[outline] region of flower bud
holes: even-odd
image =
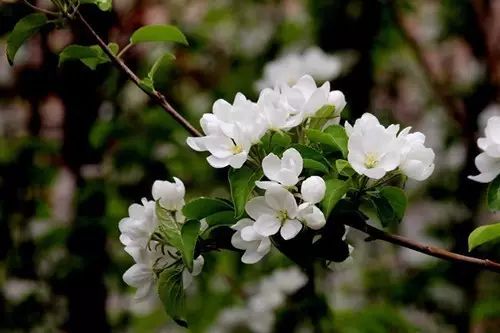
[[[312,176],[303,181],[301,188],[301,192],[303,200],[307,202],[315,204],[320,202],[324,197],[326,189],[326,185],[324,181],[321,177],[316,176]]]
[[[152,188],[152,195],[155,200],[159,200],[161,206],[168,210],[173,210],[171,211],[179,210],[183,207],[184,203],[185,188],[183,183],[179,178],[174,177],[175,182],[163,181],[155,181]]]

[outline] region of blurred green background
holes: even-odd
[[[152,181],[177,176],[186,183],[187,199],[202,195],[228,196],[225,170],[211,169],[202,155],[191,151],[184,142],[188,134],[109,63],[93,71],[74,61],[58,66],[58,53],[69,43],[88,45],[95,43],[78,25],[41,33],[22,48],[12,68],[5,57],[6,36],[16,22],[32,11],[21,1],[1,0],[0,13],[0,332],[185,332],[169,320],[159,304],[135,304],[132,289],[126,286],[120,276],[133,263],[118,241],[118,221],[127,215],[128,205],[150,195]],[[406,185],[412,202],[398,232],[416,240],[466,253],[467,235],[477,226],[500,219],[484,209],[484,186],[465,179],[475,173],[476,140],[488,116],[500,112],[500,24],[500,1],[496,0],[364,0],[245,0],[115,0],[113,12],[102,12],[90,5],[81,10],[101,36],[125,46],[130,34],[142,25],[168,23],[178,25],[188,38],[191,46],[152,45],[138,46],[127,53],[126,63],[143,77],[157,57],[169,49],[178,59],[163,68],[157,86],[180,112],[195,124],[218,97],[231,101],[238,91],[255,100],[258,95],[255,85],[267,63],[285,53],[301,51],[315,45],[341,58],[344,64],[342,73],[331,84],[345,93],[348,105],[343,118],[353,120],[365,112],[375,113],[386,123],[397,122],[423,132],[437,156],[435,173],[426,183]],[[365,242],[362,235],[351,231],[349,238],[354,247],[353,260],[320,274],[318,288],[331,313],[324,331],[346,333],[363,332],[488,333],[500,332],[500,276],[434,259],[381,242]],[[272,314],[272,324],[262,330],[235,322],[235,310],[243,308],[259,280],[277,268],[292,265],[277,252],[254,266],[241,265],[238,254],[222,252],[207,255],[204,270],[188,293],[189,320],[192,332],[312,332],[312,325],[302,311],[300,294],[293,295]],[[500,245],[493,243],[473,251],[476,256],[500,259]]]

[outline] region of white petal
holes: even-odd
[[[255,222],[254,227],[255,231],[261,235],[267,237],[273,235],[277,233],[281,226],[281,222],[274,216],[270,215],[263,215]]]
[[[218,158],[212,155],[207,157],[207,160],[210,165],[215,168],[222,168],[226,167],[230,164],[231,160],[231,157],[223,158]]]
[[[301,192],[303,200],[307,202],[314,203],[319,203],[324,197],[326,190],[326,185],[324,181],[321,177],[316,176],[312,176],[303,181],[301,188]]]
[[[280,230],[280,233],[283,239],[288,240],[293,238],[300,232],[302,228],[302,224],[297,220],[287,220],[283,225]]]
[[[267,201],[266,203],[265,197],[261,196],[252,199],[246,204],[245,209],[248,215],[255,220],[257,220],[260,216],[265,215],[270,215],[274,214],[274,210],[268,206]]]
[[[277,181],[278,174],[281,168],[281,162],[277,155],[271,153],[264,158],[262,162],[262,166],[264,174],[268,179],[275,181]]]

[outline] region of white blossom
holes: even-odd
[[[354,170],[359,174],[365,175],[370,178],[377,179],[384,177],[386,173],[395,169],[400,165],[401,155],[396,134],[400,127],[392,125],[386,128],[379,123],[377,118],[370,114],[365,113],[361,118],[357,120],[353,126],[346,122],[345,128],[349,136],[348,147],[348,160]]]
[[[425,139],[425,135],[419,132],[409,133],[411,127],[408,127],[401,131],[398,136],[401,152],[401,160],[399,168],[403,173],[410,178],[420,181],[427,179],[431,175],[434,170],[435,166],[434,162],[435,154],[433,150],[424,146]]]
[[[290,187],[296,185],[299,180],[299,175],[301,174],[303,167],[303,160],[300,154],[296,149],[290,148],[284,152],[281,159],[273,153],[270,154],[265,157],[262,162],[262,166],[264,174],[270,181],[256,181],[256,186],[263,189],[267,189],[272,186],[279,185],[285,187]]]
[[[325,217],[322,211],[318,207],[313,204],[308,202],[305,202],[298,206],[298,219],[300,220],[311,229],[316,230],[323,228],[326,223]]]
[[[134,298],[139,301],[144,300],[150,297],[154,296],[156,290],[155,285],[157,279],[154,270],[154,265],[161,257],[161,255],[155,251],[151,251],[146,248],[136,247],[128,247],[125,248],[126,252],[130,254],[136,263],[128,269],[123,275],[124,282],[133,287],[137,288]]]
[[[311,176],[302,182],[301,191],[302,199],[307,202],[314,204],[319,203],[324,197],[326,190],[326,186],[325,182],[321,177],[317,176]]]
[[[247,203],[246,210],[250,217],[255,220],[253,227],[258,234],[268,237],[280,232],[283,239],[288,240],[293,238],[302,230],[302,223],[297,219],[298,209],[297,203],[293,195],[285,189],[277,186],[273,186],[266,191],[264,196],[254,198]]]
[[[241,259],[242,262],[248,264],[253,264],[261,260],[271,249],[271,242],[269,238],[256,233],[253,227],[253,220],[247,218],[239,221],[230,228],[236,230],[231,239],[231,244],[236,248],[245,251]],[[245,230],[245,238],[243,238],[242,231]]]
[[[325,54],[322,50],[317,47],[311,47],[302,54],[296,53],[287,54],[267,64],[264,69],[264,77],[258,81],[256,85],[259,90],[275,86],[278,83],[294,84],[304,75],[309,74],[317,80],[322,81],[330,80],[338,76],[342,69],[342,64],[339,57]]]
[[[201,272],[203,268],[204,264],[204,258],[201,254],[195,259],[193,261],[193,269],[191,273],[187,268],[183,268],[182,276],[183,284],[183,288],[186,289],[190,286],[193,280],[193,277],[198,276]]]
[[[176,211],[181,209],[184,205],[185,188],[183,182],[178,178],[174,176],[174,182],[156,180],[153,184],[152,191],[152,195],[155,201],[159,201],[160,205],[164,208],[171,211]]]
[[[121,243],[125,246],[131,246],[146,247],[150,239],[158,224],[155,212],[155,201],[147,201],[144,197],[142,200],[142,205],[133,203],[129,208],[129,217],[123,218],[119,223],[119,229],[121,233],[120,238]]]
[[[477,139],[478,146],[483,152],[478,155],[475,160],[476,166],[481,174],[474,176],[469,176],[469,179],[479,182],[484,183],[490,182],[496,178],[500,173],[500,116],[494,116],[489,119],[485,131],[485,137]]]

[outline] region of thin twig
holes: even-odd
[[[142,90],[155,102],[160,106],[169,114],[193,136],[202,136],[200,132],[187,120],[174,109],[168,102],[163,94],[154,89],[150,90],[144,87],[141,83],[141,81],[136,75],[122,60],[118,58],[84,18],[79,11],[76,11],[74,17],[81,22],[88,31],[96,40],[98,44],[116,66],[124,73],[128,76],[130,80]]]
[[[55,16],[59,16],[59,13],[57,12],[52,11],[42,8],[41,8],[30,3],[29,0],[24,0],[24,3],[28,6],[36,11],[43,13],[47,15]]]
[[[426,80],[431,87],[435,96],[443,105],[447,110],[451,117],[460,125],[464,125],[466,116],[458,101],[453,98],[446,92],[446,88],[435,75],[431,65],[424,55],[424,52],[418,41],[408,29],[404,21],[404,19],[397,7],[396,1],[392,0],[390,3],[391,10],[395,23],[401,34],[413,52],[424,74]]]
[[[385,241],[406,248],[431,256],[449,261],[471,265],[494,272],[500,273],[500,263],[495,262],[490,260],[467,256],[452,252],[437,247],[425,245],[401,236],[390,234],[365,223],[361,224],[347,221],[346,224],[353,228],[361,231],[367,234],[373,238]]]

